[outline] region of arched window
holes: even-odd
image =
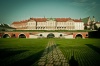
[[[81,34],[77,34],[75,38],[82,38],[82,35]]]
[[[20,33],[19,38],[25,38],[27,37],[23,34],[21,34]]]
[[[5,34],[4,33],[3,38],[9,38],[11,37],[7,34]]]
[[[43,36],[41,33],[40,36]]]
[[[60,37],[62,37],[62,34],[60,34]]]
[[[47,35],[47,38],[54,38],[56,36],[52,33],[51,33]]]
[[[88,36],[88,34],[85,35]]]

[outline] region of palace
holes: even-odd
[[[29,18],[31,19],[21,21],[19,22],[13,22],[11,25],[11,27],[16,28],[16,30],[84,30],[84,21],[83,23],[81,19],[77,19],[65,18]]]

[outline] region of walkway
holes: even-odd
[[[62,53],[53,40],[50,40],[48,43],[48,44],[44,52],[43,53],[43,54],[39,60],[36,64],[36,66],[69,66],[69,65],[66,59]]]

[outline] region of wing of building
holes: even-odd
[[[11,27],[16,28],[18,30],[84,30],[84,22],[81,21],[81,19],[77,19],[65,18],[29,18],[31,19],[21,21],[19,22],[13,22],[11,25]]]

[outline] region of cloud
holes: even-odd
[[[87,7],[85,11],[85,15],[86,14],[92,11],[97,7],[95,6],[91,7]]]
[[[96,2],[92,2],[91,5],[96,5]]]
[[[97,0],[75,0],[73,1],[72,1],[71,5],[76,6],[78,9],[79,7],[81,11],[82,10],[85,16],[86,14],[87,16],[87,14],[95,12],[98,8],[98,6],[100,6],[100,4],[99,4],[100,0],[99,3]]]
[[[91,6],[100,5],[100,4],[97,3],[99,2],[92,0],[75,0],[71,3],[73,3],[73,5],[80,6]]]
[[[89,0],[73,0],[76,2],[81,3],[85,3]]]
[[[71,2],[82,3],[93,4],[95,4],[99,2],[96,0],[75,0]]]
[[[98,4],[95,2],[91,2],[86,8],[86,9],[84,13],[86,14],[92,12],[97,9]]]

